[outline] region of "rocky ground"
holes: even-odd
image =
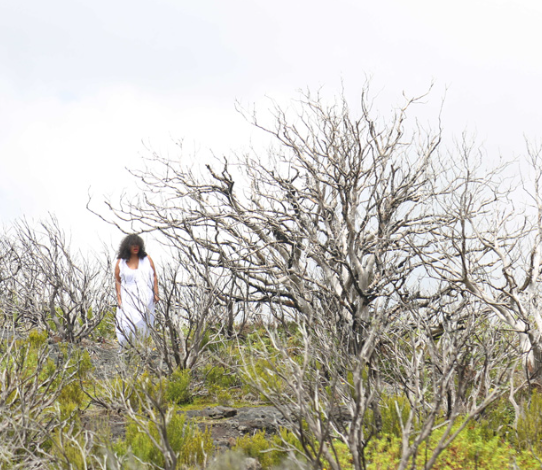
[[[285,424],[281,415],[273,406],[246,406],[237,408],[221,406],[214,406],[201,409],[185,411],[186,415],[202,429],[209,428],[215,445],[219,449],[231,448],[237,438],[246,434],[252,434],[263,429],[268,433],[275,433],[280,426]],[[126,356],[121,353],[116,343],[96,343],[87,341],[80,344],[89,354],[94,366],[93,375],[99,380],[113,378],[119,373],[119,369],[125,367]],[[92,407],[83,415],[83,420],[90,427],[94,429],[104,423],[108,423],[111,431],[111,436],[114,440],[124,435],[124,417],[120,414],[113,411]],[[53,343],[51,353],[52,357],[60,353],[59,348]]]
[[[277,432],[279,427],[285,423],[281,415],[274,407],[268,406],[235,408],[231,407],[215,406],[217,407],[210,407],[200,410],[191,410],[186,412],[187,416],[195,420],[201,429],[209,428],[216,447],[221,448],[230,448],[235,442],[236,438],[246,434],[253,434],[258,431],[263,430],[271,434]]]

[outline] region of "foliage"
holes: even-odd
[[[286,386],[276,369],[282,367],[276,357],[269,357],[267,358],[251,359],[249,363],[245,365],[240,374],[244,392],[247,393],[254,391],[258,392],[260,400],[266,400],[266,393],[282,394]],[[258,384],[256,388],[254,384]]]
[[[35,349],[45,345],[48,339],[48,335],[46,331],[37,329],[32,329],[28,334],[28,341],[31,347]]]
[[[532,449],[538,456],[542,455],[542,393],[535,388],[529,400],[527,400],[523,408],[522,413],[518,420],[517,427],[517,437],[520,448],[529,450]]]
[[[485,437],[485,431],[476,422],[471,422],[438,458],[433,470],[471,469],[486,470],[501,470],[505,468],[539,468],[539,463],[529,452],[516,450],[510,443],[497,436],[487,439]],[[384,470],[390,468],[396,468],[400,460],[401,450],[401,437],[393,435],[383,435],[370,443],[367,453],[368,470]],[[443,427],[432,434],[431,438],[423,442],[411,464],[413,468],[422,468],[437,443],[442,436]],[[460,422],[454,425],[459,426]]]
[[[218,404],[225,406],[230,405],[233,400],[233,396],[231,392],[231,388],[239,385],[239,379],[237,375],[238,374],[228,373],[223,366],[214,364],[208,364],[202,368],[202,374],[204,377],[204,382],[210,396],[214,398]]]
[[[110,340],[116,338],[115,321],[115,313],[112,309],[108,311],[104,312],[103,317],[93,331],[91,335],[92,338],[98,340]],[[89,315],[89,319],[93,319],[93,315]]]
[[[275,438],[269,439],[267,438],[264,430],[260,430],[251,436],[247,434],[237,439],[237,440],[232,450],[241,451],[246,455],[258,459],[263,469],[268,469],[279,464],[285,458],[286,454],[284,451],[277,450],[277,446],[281,441]]]
[[[208,364],[202,369],[202,373],[205,377],[205,382],[208,387],[218,387],[227,389],[238,384],[238,379],[236,375],[227,372],[225,368],[219,365],[213,364]]]
[[[180,405],[189,403],[192,399],[190,389],[189,389],[191,381],[191,374],[190,370],[186,370],[176,369],[168,379],[166,385],[166,398],[168,402]]]
[[[178,407],[172,407],[171,416],[166,428],[169,444],[178,457],[178,469],[185,465],[201,465],[211,454],[213,447],[211,435],[209,430],[202,432],[195,426],[187,422],[184,414],[180,413]],[[124,453],[129,449],[141,460],[159,467],[164,467],[164,457],[152,439],[159,440],[158,430],[152,422],[147,423],[148,427],[144,429],[134,421],[130,421],[126,427],[126,437],[124,441],[117,442],[114,447],[117,452]]]
[[[508,397],[501,397],[492,404],[484,411],[477,421],[481,436],[483,440],[489,440],[495,437],[499,437],[510,442],[515,442],[516,440],[514,428],[515,412],[513,407]]]
[[[382,415],[382,427],[381,431],[382,435],[391,435],[399,437],[401,436],[401,423],[405,423],[407,421],[411,408],[407,398],[404,395],[394,396],[383,395],[380,408]],[[372,422],[371,416],[368,417],[368,422]]]

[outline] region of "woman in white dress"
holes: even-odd
[[[159,301],[158,281],[154,264],[152,260],[145,251],[144,242],[138,235],[133,234],[125,237],[120,245],[115,270],[116,289],[118,305],[116,321],[116,327],[118,340],[121,345],[125,344],[131,336],[140,335],[146,336],[154,321],[155,303]]]

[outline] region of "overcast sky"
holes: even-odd
[[[298,88],[321,88],[330,97],[340,92],[342,80],[348,97],[357,100],[367,76],[371,76],[373,90],[393,102],[404,91],[413,96],[426,90],[432,81],[436,83],[429,107],[439,108],[445,89],[444,130],[450,136],[468,129],[485,146],[488,158],[512,158],[524,152],[523,136],[542,141],[542,3],[538,0],[459,0],[453,1],[427,0],[334,1],[186,0],[0,0],[0,224],[5,227],[21,216],[35,221],[53,212],[71,235],[74,245],[99,249],[99,238],[116,244],[121,236],[85,209],[90,189],[98,206],[103,196],[133,185],[124,167],[137,167],[146,147],[174,155],[173,142],[182,138],[197,155],[207,155],[210,149],[219,154],[242,148],[258,138],[233,107],[236,101],[265,108],[267,96],[283,102],[295,97]]]

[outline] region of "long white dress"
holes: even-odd
[[[126,260],[121,259],[119,264],[121,284],[121,308],[118,309],[117,314],[116,328],[118,340],[121,345],[125,343],[131,335],[146,336],[154,321],[154,314],[155,308],[153,287],[154,285],[154,273],[148,257],[139,260],[139,264],[137,269],[132,269],[127,265]]]

